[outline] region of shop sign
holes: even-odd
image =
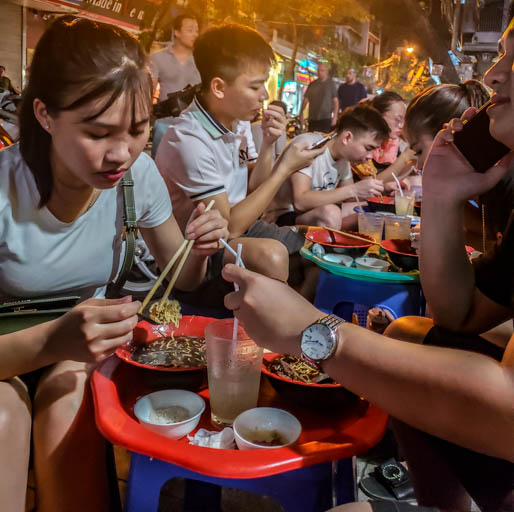
[[[297,79],[299,82],[308,84],[314,80],[317,75],[317,63],[311,60],[306,59],[299,62],[297,70]]]
[[[150,16],[155,10],[160,0],[82,0],[81,5],[82,9],[107,17],[136,25],[140,24],[146,16]]]
[[[297,82],[293,81],[286,81],[284,84],[283,93],[288,93],[295,94],[297,91]]]

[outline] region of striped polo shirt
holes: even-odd
[[[167,185],[172,201],[175,217],[183,230],[197,201],[226,192],[231,207],[247,197],[248,175],[247,162],[256,158],[249,123],[238,122],[229,130],[214,118],[202,105],[196,97],[191,105],[178,117],[171,120],[170,124],[157,150],[156,163]]]

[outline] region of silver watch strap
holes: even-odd
[[[320,319],[318,322],[323,324],[330,328],[331,330],[335,329],[341,324],[345,321],[344,320],[335,315],[330,314]]]

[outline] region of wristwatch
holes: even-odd
[[[307,327],[302,333],[301,340],[301,359],[305,362],[318,370],[322,371],[321,366],[322,362],[332,356],[336,349],[338,341],[337,327],[345,321],[334,315],[326,315]]]
[[[414,494],[413,488],[409,478],[408,472],[404,466],[393,459],[391,459],[378,466],[375,469],[375,473],[377,480],[398,500],[413,498]]]

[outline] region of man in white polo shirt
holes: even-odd
[[[262,108],[268,96],[265,86],[270,66],[274,61],[274,51],[255,30],[239,25],[225,25],[210,29],[197,39],[193,54],[202,79],[202,92],[180,116],[172,121],[160,144],[156,157],[156,163],[168,186],[177,220],[183,230],[196,203],[215,200],[215,206],[229,222],[230,242],[233,247],[242,240],[244,263],[259,272],[284,281],[288,278],[288,255],[297,252],[303,243],[303,237],[288,228],[282,228],[258,220],[282,184],[290,174],[310,163],[321,151],[309,151],[306,144],[292,144],[273,165],[273,145],[285,128],[285,116],[279,107],[270,107],[263,112],[263,141],[258,159],[250,175],[248,173],[248,123]],[[219,276],[224,260],[221,252],[212,262],[210,276],[213,280]]]

